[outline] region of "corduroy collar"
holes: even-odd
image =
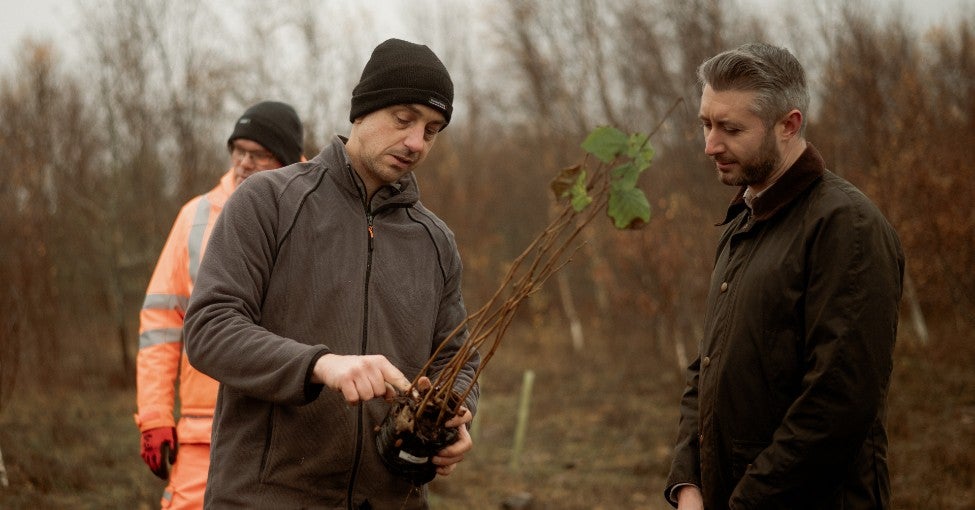
[[[807,142],[807,147],[793,165],[780,177],[778,181],[753,200],[753,216],[756,221],[764,221],[773,217],[776,213],[795,199],[812,184],[822,177],[825,172],[825,164],[821,155],[813,145]],[[747,206],[743,198],[746,187],[742,186],[732,201],[728,208],[725,219],[716,225],[725,225],[740,214]]]

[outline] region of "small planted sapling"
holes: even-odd
[[[443,426],[447,421],[465,411],[462,406],[477,380],[497,350],[521,302],[566,264],[571,256],[582,244],[578,240],[580,232],[599,212],[605,212],[618,230],[638,228],[650,219],[650,204],[638,184],[639,175],[650,166],[654,153],[647,134],[627,134],[613,127],[604,126],[593,130],[582,144],[585,154],[581,163],[563,170],[552,180],[551,187],[560,207],[559,213],[512,263],[498,288],[486,304],[473,313],[448,336],[413,381],[408,391],[397,396],[376,436],[378,449],[388,468],[417,485],[433,480],[437,468],[430,462],[436,452],[457,440],[457,430]],[[466,338],[447,364],[436,373],[430,373],[433,362],[445,345],[457,336],[466,334]],[[476,372],[458,389],[458,380],[466,364],[479,358]]]

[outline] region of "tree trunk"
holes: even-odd
[[[581,322],[575,307],[573,296],[569,282],[564,272],[559,272],[556,275],[563,310],[569,323],[570,333],[573,347],[576,352],[582,351],[585,345],[584,335]]]
[[[919,343],[923,345],[927,344],[929,340],[929,333],[921,306],[916,291],[913,281],[909,273],[905,270],[904,279],[904,297],[907,301],[910,311],[912,325]]]
[[[0,450],[0,487],[5,488],[9,486],[9,481],[7,475],[7,473],[3,459],[2,450]]]

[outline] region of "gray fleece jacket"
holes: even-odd
[[[351,408],[339,394],[309,383],[310,367],[322,354],[383,354],[411,380],[439,345],[467,316],[461,293],[461,260],[451,230],[419,202],[419,194],[413,174],[379,190],[367,205],[362,182],[350,166],[342,137],[337,137],[312,161],[253,175],[242,184],[227,203],[212,232],[187,311],[184,329],[186,352],[193,367],[221,382],[215,415],[206,503],[208,508],[426,508],[426,490],[411,493],[411,484],[387,471],[375,448],[374,431],[389,407],[381,398]],[[468,334],[463,333],[440,355],[434,370],[445,363]],[[478,362],[472,359],[457,383],[461,391],[469,385]],[[475,411],[478,390],[474,388],[465,405]]]

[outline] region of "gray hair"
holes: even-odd
[[[788,50],[762,43],[748,43],[731,50],[723,52],[703,62],[696,71],[701,86],[709,85],[716,91],[745,90],[758,92],[750,110],[762,119],[766,127],[770,127],[793,108],[803,113],[803,123],[800,129],[800,137],[804,134],[806,123],[806,114],[810,100],[803,67]]]

